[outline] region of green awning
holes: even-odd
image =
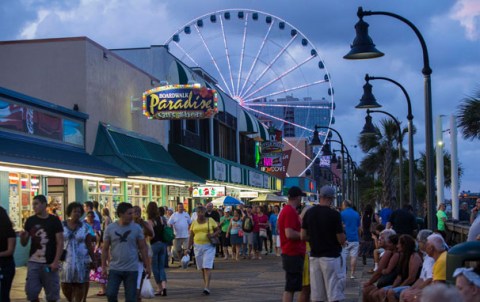
[[[264,141],[268,141],[268,129],[259,121],[257,117],[243,109],[239,114],[238,121],[238,128],[240,132],[247,134],[253,134],[257,133]]]
[[[204,179],[179,166],[161,144],[152,138],[138,135],[100,122],[99,126],[93,155],[122,170],[129,176],[140,176],[170,180],[185,181],[200,183],[204,183]]]

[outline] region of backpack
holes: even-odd
[[[251,218],[247,216],[246,216],[243,221],[242,224],[242,228],[244,232],[251,232],[253,229],[253,222]]]

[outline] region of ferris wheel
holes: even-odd
[[[311,138],[315,125],[329,127],[333,121],[334,99],[334,92],[328,71],[315,46],[302,32],[286,21],[267,13],[246,9],[229,9],[209,13],[190,21],[174,33],[165,43],[172,54],[191,67],[200,67],[217,81],[217,86],[235,100],[248,112],[254,115],[264,124],[282,130],[284,138],[283,143],[313,162],[320,155],[317,148],[311,157],[305,151],[305,144]],[[327,132],[322,131],[319,138],[326,140]],[[304,174],[310,167],[311,163],[300,175]]]

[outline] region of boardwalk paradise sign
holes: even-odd
[[[172,120],[181,119],[198,119],[209,118],[215,115],[218,111],[217,104],[217,95],[216,90],[210,89],[196,84],[194,85],[171,85],[158,87],[147,91],[143,93],[143,114],[150,119]]]

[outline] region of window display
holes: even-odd
[[[9,173],[9,215],[15,229],[18,230],[22,229],[27,218],[33,214],[32,203],[33,197],[36,195],[41,194],[41,181],[40,176],[34,175],[15,173]]]

